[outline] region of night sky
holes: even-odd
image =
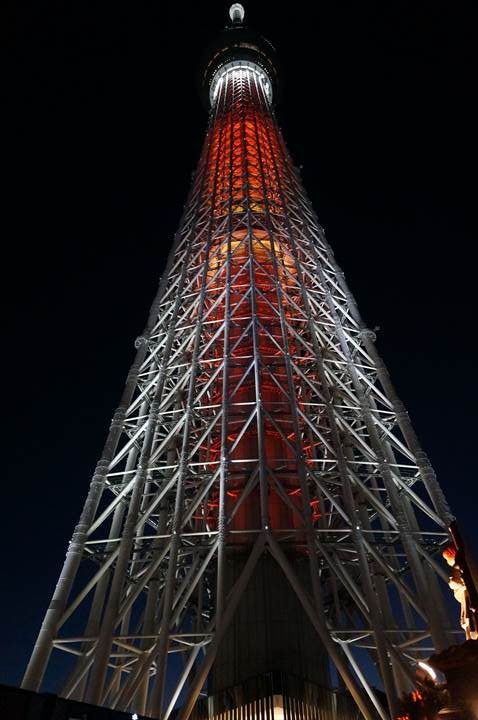
[[[0,681],[18,684],[56,580],[134,352],[134,338],[141,334],[186,196],[208,121],[195,87],[198,59],[207,42],[226,22],[228,2],[93,1],[40,3],[28,0],[11,20],[7,90],[9,128],[4,136],[8,153],[6,209],[9,228],[2,241],[7,290],[3,310],[6,370],[3,375],[6,476],[2,484],[2,591],[0,613]],[[283,92],[277,112],[282,130],[328,238],[369,327],[379,326],[378,345],[458,520],[478,550],[475,471],[476,440],[476,267],[475,263],[477,144],[475,25],[471,2],[295,0],[283,5],[268,1],[246,3],[246,19],[276,45],[282,62]]]

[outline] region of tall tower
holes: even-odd
[[[396,392],[317,220],[283,140],[272,109],[279,81],[275,53],[268,41],[245,28],[243,6],[234,3],[230,11],[231,22],[212,47],[201,78],[210,110],[209,127],[182,221],[124,389],[24,679],[24,688],[39,689],[48,664],[74,657],[60,695],[167,719],[179,705],[181,718],[187,720],[205,691],[211,698],[210,717],[230,710],[231,717],[336,718],[338,709],[330,700],[334,674],[365,718],[387,718],[396,712],[398,696],[413,687],[417,662],[449,644],[452,631],[441,600],[449,575],[438,558],[453,517]],[[267,678],[281,676],[283,706]],[[380,680],[384,695],[373,688]]]

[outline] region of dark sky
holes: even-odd
[[[226,18],[228,2],[93,1],[40,3],[28,0],[11,20],[8,82],[7,180],[6,213],[9,223],[2,245],[7,289],[4,305],[5,370],[4,438],[8,472],[2,483],[3,587],[0,612],[0,682],[19,682],[87,488],[134,353],[133,340],[141,333],[180,215],[205,130],[206,116],[196,92],[195,75],[201,51]],[[475,468],[476,444],[476,268],[475,264],[477,144],[475,25],[470,2],[295,0],[286,4],[261,0],[246,4],[247,20],[275,43],[282,61],[283,92],[278,111],[280,125],[316,210],[369,326],[380,326],[377,342],[456,515],[478,550]]]

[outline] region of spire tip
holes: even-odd
[[[245,13],[244,7],[239,3],[233,3],[229,10],[229,15],[231,20],[234,25],[242,24],[244,19]]]

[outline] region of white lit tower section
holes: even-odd
[[[450,644],[454,632],[442,603],[449,573],[439,554],[449,542],[452,517],[432,469],[374,345],[374,333],[366,328],[311,206],[283,140],[273,112],[278,86],[277,57],[269,42],[245,27],[243,6],[234,3],[230,11],[231,22],[210,49],[201,77],[211,119],[183,217],[145,329],[136,341],[137,353],[67,552],[65,563],[25,675],[24,687],[38,690],[50,663],[66,670],[60,695],[156,718],[222,716],[235,720],[297,720],[353,717],[357,709],[364,718],[388,718],[398,712],[398,696],[414,688],[417,663]]]

